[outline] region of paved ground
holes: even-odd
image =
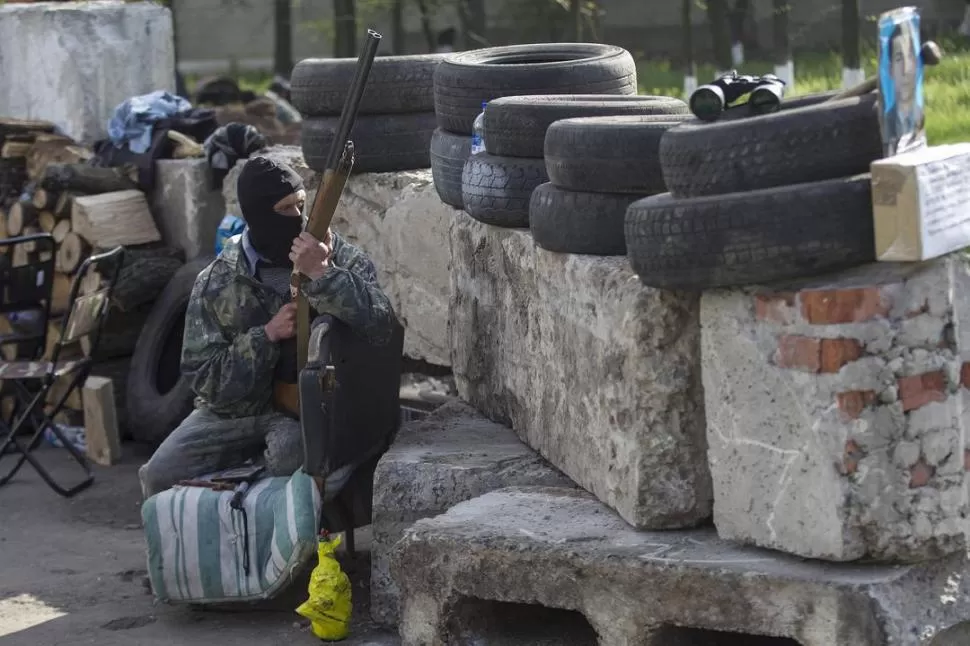
[[[247,607],[237,612],[195,611],[182,606],[156,605],[141,584],[145,571],[143,537],[140,525],[140,498],[135,471],[147,456],[132,445],[125,445],[125,463],[111,468],[98,468],[94,486],[67,501],[48,488],[28,465],[8,484],[0,488],[0,646],[48,646],[96,644],[100,646],[199,646],[228,645],[293,646],[321,644],[309,631],[309,623],[292,610],[305,599],[305,585],[265,607]],[[355,566],[345,566],[354,581],[355,621],[347,646],[394,646],[400,643],[393,635],[377,630],[367,619],[369,562],[366,556]],[[42,459],[67,483],[81,474],[62,451],[41,450]],[[369,543],[365,532],[359,532],[358,543],[364,550]],[[0,459],[0,473],[8,470],[12,457]]]

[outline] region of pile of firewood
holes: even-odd
[[[8,181],[6,197],[0,181],[0,237],[5,239],[43,232],[52,234],[54,249],[46,252],[37,242],[7,247],[9,265],[15,267],[52,260],[54,265],[52,303],[43,359],[49,359],[60,336],[73,282],[80,279],[79,294],[98,290],[109,276],[92,270],[83,276],[78,273],[89,256],[123,245],[125,254],[97,351],[92,353],[92,339],[86,338],[63,348],[59,359],[67,360],[87,355],[95,360],[94,375],[112,378],[120,427],[125,427],[124,394],[130,356],[153,303],[172,276],[185,261],[182,252],[164,246],[146,198],[128,168],[104,168],[87,164],[93,153],[66,137],[54,134],[50,124],[0,119],[0,178],[5,164],[23,167],[22,185],[18,188]],[[78,426],[82,409],[79,392],[74,392],[67,401],[60,423]],[[0,316],[0,335],[21,332],[32,323]],[[35,348],[8,345],[2,348],[4,359],[33,358]],[[55,387],[50,400],[63,393]]]

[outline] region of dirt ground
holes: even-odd
[[[94,644],[101,646],[202,646],[225,645],[296,646],[322,643],[309,633],[309,623],[292,610],[305,599],[305,584],[265,606],[247,606],[231,611],[194,610],[188,607],[157,604],[141,583],[145,573],[144,541],[140,523],[140,494],[135,471],[148,455],[136,445],[126,444],[124,463],[110,468],[97,468],[95,485],[71,499],[63,499],[50,489],[27,464],[8,485],[0,487],[0,646],[50,646]],[[354,584],[355,619],[346,646],[394,646],[401,642],[393,635],[379,630],[368,620],[369,537],[366,529],[358,532],[359,560],[344,565]],[[38,454],[62,483],[73,484],[82,474],[62,450],[42,449]],[[0,459],[0,474],[11,468],[12,456]]]

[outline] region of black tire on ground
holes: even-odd
[[[628,254],[632,267],[646,286],[670,289],[698,290],[719,287],[762,284],[780,280],[809,277],[873,262],[875,258],[870,174],[861,174],[853,177],[708,197],[676,199],[669,194],[653,196],[633,203],[627,211],[625,226]]]
[[[429,112],[434,111],[433,86],[433,73],[445,54],[427,54],[402,56],[383,56],[375,58],[360,105],[360,114],[379,114]],[[296,63],[291,76],[291,103],[304,116],[339,116],[357,68],[357,58],[329,59],[309,58]]]
[[[445,203],[458,208],[463,208],[462,189],[462,174],[464,165],[470,155],[471,143],[470,136],[453,134],[438,128],[433,135],[430,148],[430,159],[433,181],[437,192],[441,200]]]
[[[436,122],[434,112],[409,114],[363,115],[358,117],[350,136],[354,144],[356,160],[353,169],[354,174],[369,172],[388,172],[430,168],[430,145]],[[338,127],[339,117],[306,118],[302,123],[302,151],[308,167],[317,171],[325,170],[326,161]]]
[[[626,251],[624,225],[626,211],[630,204],[644,196],[635,195],[568,191],[546,183],[538,187],[532,194],[529,219],[531,232],[537,246],[552,252],[597,255],[624,255]]]
[[[481,111],[482,103],[506,96],[545,94],[580,94],[633,95],[637,93],[636,65],[630,53],[619,47],[595,43],[565,44],[550,43],[506,46],[475,50],[449,55],[434,72],[434,103],[439,125],[442,129],[461,134],[471,134],[474,120]]]
[[[690,115],[664,115],[660,116],[622,116],[590,117],[560,120],[551,125],[547,131],[544,154],[550,180],[556,187],[577,191],[650,195],[666,191],[658,153],[662,136],[668,130],[691,118]]]
[[[187,380],[181,375],[180,362],[185,313],[196,277],[213,259],[201,258],[187,263],[180,268],[157,299],[143,328],[132,356],[127,386],[126,402],[128,425],[134,440],[158,446],[193,410],[194,395]]]
[[[754,190],[800,183],[827,180],[867,172],[872,161],[883,156],[876,104],[876,95],[864,96],[788,109],[766,115],[706,124],[698,121],[687,122],[666,132],[662,139],[659,152],[666,186],[675,197],[696,197]]]
[[[544,161],[534,159],[498,157],[482,153],[470,157],[464,166],[462,178],[462,194],[465,211],[473,218],[485,224],[510,228],[527,228],[529,224],[529,209],[532,192],[540,185],[548,181]]]
[[[487,152],[491,155],[535,158],[542,158],[544,154],[544,143],[548,127],[561,119],[614,115],[689,115],[688,105],[680,99],[663,96],[533,95],[527,96],[503,97],[489,103],[485,112],[485,143]]]

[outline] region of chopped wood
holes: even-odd
[[[59,194],[53,210],[56,217],[61,218],[70,218],[73,205],[73,199],[77,196],[82,194],[72,191],[64,191]]]
[[[131,356],[107,361],[95,361],[91,371],[92,376],[109,377],[116,386],[114,390],[115,404],[119,425],[122,432],[123,439],[129,437],[128,430],[128,419],[126,405],[126,389],[124,385],[128,382],[130,370]]]
[[[86,451],[91,460],[103,466],[111,466],[121,459],[121,440],[115,404],[114,386],[112,380],[104,377],[90,376],[85,381],[82,392]]]
[[[72,139],[61,137],[52,137],[43,139],[39,136],[27,156],[27,164],[26,169],[28,177],[32,179],[39,179],[44,176],[47,168],[53,164],[74,164],[86,162],[93,156],[92,151],[77,145]]]
[[[9,133],[22,133],[45,132],[53,133],[55,129],[55,125],[49,121],[8,118],[0,118],[0,134],[5,135]]]
[[[41,183],[44,188],[59,191],[74,191],[91,195],[136,189],[136,184],[123,168],[109,167],[97,167],[79,163],[55,163],[47,166]]]
[[[147,304],[153,303],[174,275],[183,264],[184,254],[181,250],[163,246],[148,245],[140,247],[125,248],[124,260],[112,293],[111,303],[112,308],[124,312],[129,312]]]
[[[39,210],[43,210],[51,208],[56,203],[56,198],[54,193],[41,187],[39,187],[34,190],[32,200],[33,205]]]
[[[52,360],[55,346],[62,337],[63,323],[63,318],[55,320],[48,321],[47,336],[45,350],[43,356],[44,360]],[[80,340],[76,339],[64,343],[58,357],[58,362],[62,361],[80,358],[84,356]]]
[[[7,223],[7,229],[9,237],[14,237],[22,235],[25,227],[33,224],[36,218],[36,210],[30,202],[18,200],[12,204],[8,212]]]
[[[11,253],[11,267],[23,267],[31,264],[32,260],[31,254],[27,251],[25,242],[20,244],[13,245]]]
[[[82,408],[82,398],[78,387],[69,392],[68,390],[74,375],[66,375],[55,379],[45,399],[45,403],[53,407],[59,402],[61,398],[67,396],[64,407],[77,410]]]
[[[43,262],[47,262],[53,260],[55,256],[55,251],[42,251],[37,254],[39,261]]]
[[[0,240],[8,238],[7,219],[7,210],[0,207]],[[7,249],[6,247],[0,247],[0,251],[6,253]]]
[[[0,152],[0,157],[7,158],[22,158],[26,157],[32,147],[32,143],[19,141],[5,141]]]
[[[118,245],[137,245],[161,240],[161,235],[154,221],[145,194],[138,190],[125,190],[75,198],[72,213],[72,230],[93,245],[104,248],[112,248]]]
[[[99,362],[133,355],[139,337],[153,307],[153,303],[148,303],[133,311],[127,313],[112,309],[109,313],[104,325],[96,353],[92,351],[93,335],[82,337],[80,341],[83,354]]]
[[[23,230],[22,235],[25,237],[41,233],[41,229],[37,226],[32,225],[30,226],[25,226]],[[39,250],[37,241],[29,241],[22,244],[28,253],[33,253]]]
[[[72,277],[61,273],[55,272],[53,276],[51,303],[51,315],[60,315],[66,312],[69,306],[70,294],[72,283]]]
[[[61,245],[71,232],[71,222],[68,218],[67,220],[59,220],[50,232],[56,244]]]
[[[55,269],[59,272],[66,274],[72,274],[76,271],[83,261],[89,255],[90,247],[81,236],[73,232],[69,232],[64,238],[62,242],[58,245],[55,263]]]
[[[38,226],[43,232],[50,233],[52,232],[57,223],[57,220],[53,213],[45,210],[40,212],[38,215]]]
[[[82,410],[77,410],[65,408],[53,417],[53,421],[60,426],[65,427],[83,427],[84,421]]]
[[[81,283],[79,287],[79,294],[84,295],[89,295],[101,289],[102,285],[102,277],[97,271],[89,270],[81,279]]]

